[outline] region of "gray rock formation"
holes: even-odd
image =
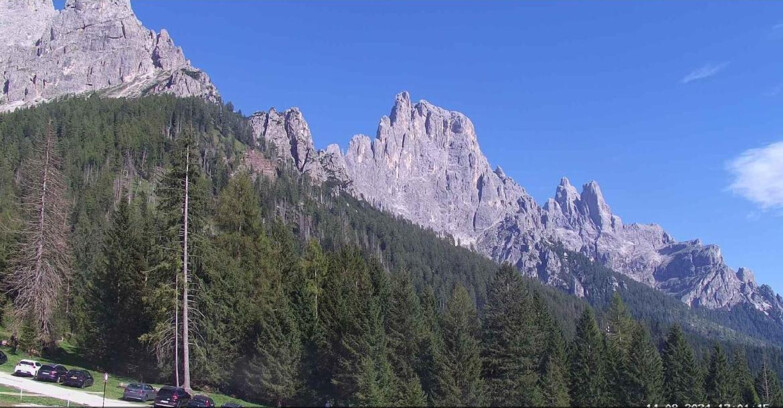
[[[694,241],[677,242],[658,225],[626,224],[612,212],[596,182],[589,182],[579,193],[564,177],[552,198],[541,206],[499,168],[493,171],[479,147],[473,125],[462,113],[448,111],[423,101],[412,105],[408,92],[398,94],[391,114],[382,118],[375,139],[360,135],[353,138],[345,157],[346,172],[353,184],[354,194],[378,207],[452,237],[461,245],[471,247],[497,261],[514,263],[525,275],[535,276],[550,284],[566,288],[581,296],[586,290],[577,277],[564,269],[562,260],[552,251],[552,244],[560,242],[566,249],[578,252],[636,280],[677,297],[689,305],[716,309],[749,303],[761,311],[780,313],[783,309],[783,302],[767,287],[758,287],[750,271],[743,269],[735,272],[726,265],[717,247]]]
[[[351,140],[345,159],[348,172],[358,196],[379,207],[453,237],[463,246],[475,245],[479,236],[495,227],[507,217],[515,217],[523,231],[536,231],[542,228],[539,215],[526,210],[537,206],[532,198],[519,185],[499,171],[493,171],[479,148],[473,125],[468,118],[458,112],[450,112],[423,101],[413,106],[408,93],[404,92],[397,96],[396,103],[390,115],[381,119],[375,140],[363,135],[356,136]]]
[[[280,160],[294,167],[299,173],[304,174],[317,182],[322,183],[331,181],[347,191],[352,192],[351,182],[346,172],[345,160],[338,145],[329,145],[325,151],[319,151],[315,149],[309,126],[298,108],[291,108],[280,114],[272,107],[268,112],[261,111],[254,114],[250,117],[250,122],[256,143],[260,145],[262,141],[271,149]]]
[[[193,67],[165,30],[157,33],[142,26],[130,7],[130,0],[67,0],[64,10],[55,11],[51,0],[0,0],[0,29],[2,45],[0,52],[0,70],[3,76],[0,97],[0,111],[7,111],[48,101],[61,96],[94,92],[110,97],[135,97],[147,94],[166,93],[178,96],[199,96],[211,101],[219,101],[219,95],[207,74]]]

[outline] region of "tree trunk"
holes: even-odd
[[[188,244],[189,188],[189,146],[186,151],[185,183],[184,206],[183,259],[183,293],[182,297],[183,307],[183,387],[189,392],[191,391],[190,382],[189,347],[189,330],[188,307]]]
[[[180,380],[179,347],[179,281],[179,275],[178,272],[175,276],[175,323],[174,332],[175,338],[174,342],[175,348],[174,358],[175,362],[175,382],[177,387],[181,386],[180,385]]]

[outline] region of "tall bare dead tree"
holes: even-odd
[[[186,149],[183,210],[183,279],[182,314],[183,322],[182,326],[183,334],[183,387],[187,390],[191,390],[190,383],[190,353],[189,340],[190,322],[188,314],[189,305],[188,298],[188,288],[189,284],[188,265],[189,250],[188,245],[189,221],[189,200],[190,180],[189,176],[190,166],[190,151],[189,146]]]
[[[43,137],[37,142],[32,156],[22,164],[21,175],[23,224],[20,233],[20,241],[13,260],[13,272],[7,282],[7,289],[14,299],[14,310],[17,321],[31,321],[36,329],[37,338],[44,346],[53,343],[53,321],[63,285],[69,279],[70,263],[67,234],[68,236],[67,213],[69,204],[66,198],[66,190],[57,149],[57,138],[50,121]]]

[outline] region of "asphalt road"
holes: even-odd
[[[100,407],[104,406],[102,395],[92,394],[82,390],[74,388],[70,388],[50,383],[39,382],[30,378],[20,377],[16,377],[6,373],[0,372],[0,384],[9,386],[19,388],[27,392],[69,401],[76,404],[96,407]],[[109,399],[105,399],[105,407],[144,407],[144,404],[134,403],[119,400]]]

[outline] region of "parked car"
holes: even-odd
[[[40,362],[32,360],[22,360],[14,367],[14,375],[21,376],[29,376],[34,377],[42,365]]]
[[[39,381],[62,382],[68,372],[67,368],[61,365],[42,365],[36,374],[35,379]]]
[[[227,402],[222,405],[221,404],[221,408],[243,408],[242,406],[236,403],[231,402]]]
[[[126,386],[123,394],[122,399],[127,400],[133,400],[145,402],[150,400],[154,400],[157,396],[157,392],[151,385],[142,383],[131,383]]]
[[[8,359],[5,353],[1,351],[0,352],[0,365],[6,363]]]
[[[186,407],[191,397],[191,396],[185,389],[176,387],[164,386],[158,392],[154,402],[154,407]]]
[[[73,387],[84,388],[94,385],[94,379],[88,371],[84,370],[71,370],[67,372],[63,381],[63,385],[69,386]]]
[[[203,395],[194,395],[190,400],[187,405],[188,408],[212,408],[216,407],[214,400],[207,396]]]

